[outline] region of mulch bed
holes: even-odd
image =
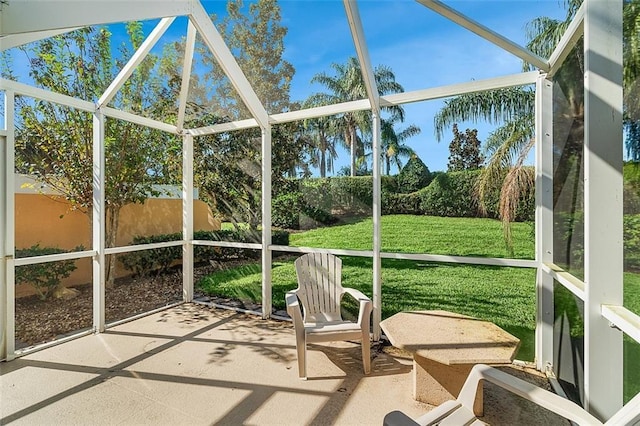
[[[93,289],[91,284],[73,287],[80,292],[72,299],[51,299],[43,301],[36,296],[23,297],[16,299],[15,308],[16,350],[38,344],[55,340],[67,335],[93,328]],[[106,323],[124,319],[178,302],[182,300],[182,272],[180,267],[159,275],[152,275],[145,277],[129,277],[116,280],[113,287],[106,289],[105,306]],[[260,309],[260,305],[246,305],[240,301],[205,296],[197,293],[197,299],[218,304],[252,310]],[[194,268],[194,282],[215,271],[217,267],[209,265]]]

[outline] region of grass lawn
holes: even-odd
[[[488,257],[509,257],[504,241],[501,223],[496,220],[480,218],[449,218],[429,216],[397,215],[384,215],[381,220],[382,252],[419,253]],[[373,223],[370,217],[351,224],[315,229],[299,233],[295,233],[290,236],[290,244],[293,246],[363,250],[372,250],[372,241]],[[527,223],[514,223],[512,229],[514,248],[514,259],[534,259],[534,238],[532,225]]]
[[[382,317],[385,318],[403,310],[443,309],[489,320],[521,339],[521,347],[517,355],[518,359],[532,361],[534,357],[535,302],[535,269],[432,263],[428,262],[382,259]],[[400,215],[382,216],[382,251],[393,252],[447,254],[487,257],[507,257],[500,222],[488,219],[449,218]],[[290,245],[328,248],[371,249],[372,220],[365,219],[355,223],[312,230],[291,235]],[[244,300],[259,301],[261,297],[261,272],[259,262],[212,274],[198,283],[202,289],[212,294]],[[293,262],[296,256],[283,256],[273,260],[273,306],[284,310],[284,294],[298,286]],[[343,256],[343,285],[358,288],[371,297],[372,259]],[[640,391],[640,370],[632,367],[634,360],[640,359],[640,345],[626,337],[624,342],[625,374],[625,401]],[[513,226],[515,258],[532,259],[534,254],[533,235],[529,224],[518,223]],[[640,314],[640,274],[625,273],[624,306]],[[355,304],[345,303],[345,309],[355,312]]]
[[[629,337],[624,335],[624,397],[625,403],[640,391],[640,369],[637,364],[640,359],[640,344]],[[634,273],[624,273],[624,306],[637,314],[640,314],[640,274]]]
[[[442,309],[491,320],[522,340],[518,359],[533,360],[534,352],[535,305],[535,271],[530,269],[432,263],[417,261],[382,259],[382,313],[383,319],[402,310],[419,309]],[[507,252],[503,241],[501,223],[488,219],[452,218],[400,215],[382,216],[382,237],[383,251],[464,255],[488,257],[507,257]],[[370,249],[372,224],[370,218],[355,223],[312,230],[291,235],[290,242],[291,246],[303,246],[335,248]],[[198,283],[202,289],[212,294],[244,300],[259,301],[261,297],[261,272],[259,262],[212,274]],[[343,285],[357,288],[372,296],[372,259],[343,256]],[[284,294],[298,286],[293,262],[295,257],[275,259],[273,266],[273,306],[284,310]],[[530,224],[517,223],[514,227],[514,251],[517,258],[533,258],[533,237]],[[356,309],[347,304],[347,309]]]

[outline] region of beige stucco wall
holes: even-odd
[[[89,216],[79,211],[72,211],[69,204],[64,198],[40,194],[15,194],[15,239],[17,248],[27,248],[37,244],[43,247],[56,247],[70,251],[81,244],[88,250],[92,248]],[[158,198],[148,200],[143,204],[132,204],[124,206],[121,210],[116,246],[130,245],[134,236],[147,236],[161,234],[177,233],[182,231],[182,199],[173,199]],[[220,230],[220,222],[214,218],[208,206],[200,200],[194,200],[194,230]],[[69,286],[91,282],[91,259],[81,259],[76,262],[77,269],[64,283]],[[16,287],[16,297],[34,293],[30,286],[20,285]],[[118,268],[116,275],[123,276],[128,272],[122,268]]]

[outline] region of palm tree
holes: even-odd
[[[310,157],[311,164],[319,169],[320,175],[323,179],[329,171],[331,174],[334,170],[333,163],[337,157],[336,144],[336,129],[339,125],[339,120],[334,117],[319,117],[311,119],[304,120],[303,129],[304,135],[307,139],[307,150]],[[318,107],[323,105],[318,103],[319,99],[311,97],[302,105],[306,108]]]
[[[318,93],[311,95],[307,102],[317,105],[326,105],[366,99],[367,93],[360,65],[355,57],[350,57],[346,64],[331,64],[336,75],[330,75],[323,72],[315,75],[312,79],[311,83],[319,83],[328,89],[328,93]],[[351,175],[356,176],[356,159],[363,156],[364,150],[362,144],[357,142],[363,138],[357,136],[359,130],[361,134],[371,128],[371,114],[367,111],[345,113],[338,117],[340,125],[335,129],[335,136],[344,146],[350,150],[351,166]],[[374,69],[374,75],[378,89],[380,95],[403,92],[403,87],[395,81],[395,76],[389,67],[379,66]],[[404,120],[404,110],[401,106],[382,107],[393,116],[398,116],[400,120]]]
[[[391,166],[395,165],[399,171],[402,167],[402,158],[409,158],[416,153],[412,148],[404,144],[405,141],[414,136],[418,135],[422,130],[416,125],[411,125],[400,131],[396,131],[395,124],[400,120],[396,117],[381,120],[381,157],[384,163],[385,171],[385,175],[390,175]],[[373,144],[369,142],[365,144],[371,149]],[[372,154],[366,155],[371,156]]]
[[[444,106],[434,118],[437,139],[441,138],[446,128],[459,121],[474,121],[483,120],[499,126],[488,138],[485,150],[488,161],[487,166],[481,174],[478,184],[478,195],[481,209],[486,210],[486,200],[490,190],[500,185],[499,214],[502,220],[507,246],[512,251],[510,224],[515,218],[518,202],[522,194],[534,184],[534,172],[524,164],[534,143],[535,94],[531,87],[517,87],[463,95],[447,100]],[[567,15],[563,21],[544,17],[535,18],[527,27],[528,49],[543,57],[549,57],[581,5],[582,0],[566,0]],[[572,66],[562,67],[555,79],[560,83],[568,104],[567,109],[571,113],[572,135],[568,139],[576,143],[580,140],[575,133],[580,131],[583,122],[582,111],[582,92],[570,84],[581,80],[581,75],[583,55],[581,49],[575,49],[567,61],[573,62]],[[559,167],[553,181],[564,182],[568,177],[570,167]],[[564,149],[563,155],[580,155],[577,149]],[[567,72],[577,74],[571,78],[559,74]],[[522,67],[527,71],[533,67],[525,63]],[[559,196],[559,192],[554,191],[554,204]]]
[[[327,117],[319,117],[313,119],[305,120],[304,125],[304,130],[308,137],[308,151],[310,156],[311,164],[318,168],[322,178],[326,177],[326,173],[332,173],[334,170],[333,162],[337,157],[335,142],[333,135],[333,124],[331,119]]]

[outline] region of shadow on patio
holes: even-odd
[[[0,365],[2,398],[0,423],[5,424],[358,424],[381,424],[383,416],[391,410],[400,409],[411,415],[418,415],[429,409],[428,405],[414,401],[411,396],[411,362],[406,359],[373,350],[372,375],[364,376],[361,369],[360,347],[353,343],[331,343],[318,350],[311,345],[308,352],[309,381],[298,380],[293,329],[288,322],[268,321],[224,310],[212,310],[196,305],[186,304],[115,327],[102,334],[87,336]]]

